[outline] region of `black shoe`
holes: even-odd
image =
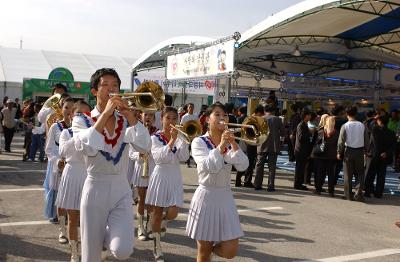
[[[374,194],[375,199],[376,198],[380,198],[378,199],[382,198],[382,195],[378,194]]]
[[[262,187],[255,187],[254,189],[257,191],[264,191],[266,190]]]
[[[364,193],[364,197],[366,197],[370,198],[371,196],[369,192],[368,193]]]
[[[276,190],[272,187],[268,187],[267,190],[267,192],[275,192]]]
[[[247,183],[249,182],[245,182],[243,186],[249,188],[254,188],[254,186],[251,182]]]
[[[333,197],[331,198],[335,197],[334,192],[329,192],[329,197]]]
[[[346,196],[342,196],[342,199],[352,201],[354,201],[354,197],[352,196],[348,197]]]
[[[236,182],[235,185],[235,187],[242,187],[242,186],[241,182]]]
[[[49,222],[53,224],[58,224],[59,223],[58,218],[59,217],[56,217],[49,219]]]
[[[295,186],[294,189],[300,190],[307,191],[308,189],[306,186],[302,185],[298,186]]]
[[[313,193],[317,195],[321,195],[321,191],[317,190],[313,190]]]

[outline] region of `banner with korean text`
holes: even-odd
[[[194,78],[223,75],[231,73],[234,69],[234,40],[204,48],[184,53],[168,56],[167,61],[167,79],[170,80],[190,78]]]

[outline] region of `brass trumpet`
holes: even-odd
[[[235,133],[240,132],[241,133],[240,137],[235,137],[236,140],[243,141],[250,145],[258,146],[264,143],[267,139],[269,135],[269,128],[267,123],[263,117],[255,116],[248,116],[243,122],[243,124],[228,123],[220,122],[225,125],[227,129],[231,126],[236,128],[230,130]]]
[[[160,110],[164,107],[165,96],[161,86],[154,82],[150,81],[146,81],[139,85],[135,92],[121,93],[113,93],[109,94],[110,97],[119,96],[123,99],[128,101],[129,108],[135,108],[147,112],[152,112]]]
[[[183,125],[170,125],[170,126],[178,131],[181,136],[180,137],[185,143],[190,144],[193,139],[201,135],[202,131],[200,123],[198,120],[188,120],[190,121],[186,121]]]

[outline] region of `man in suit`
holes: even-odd
[[[312,135],[309,129],[307,124],[311,117],[311,113],[306,108],[302,112],[301,117],[302,121],[298,124],[296,132],[296,136],[295,151],[296,162],[294,182],[294,188],[301,190],[309,190],[304,184],[304,177],[306,165],[307,162],[310,157],[312,149]]]
[[[265,107],[265,121],[267,122],[269,129],[269,135],[267,140],[262,144],[257,147],[257,152],[256,175],[254,185],[255,190],[262,190],[262,185],[264,173],[264,167],[266,161],[269,169],[268,184],[267,191],[271,192],[275,191],[275,179],[277,159],[278,155],[280,151],[281,141],[280,137],[284,136],[284,127],[281,119],[275,116],[275,109],[272,104]]]

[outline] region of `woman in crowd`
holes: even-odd
[[[335,128],[335,116],[329,116],[325,114],[321,117],[316,144],[313,149],[312,156],[316,164],[315,191],[316,194],[320,195],[323,190],[322,188],[325,181],[326,176],[328,176],[328,188],[329,196],[334,197],[335,178],[335,174],[337,151],[337,146],[339,135]],[[316,150],[316,146],[321,148],[322,143],[324,148]]]

